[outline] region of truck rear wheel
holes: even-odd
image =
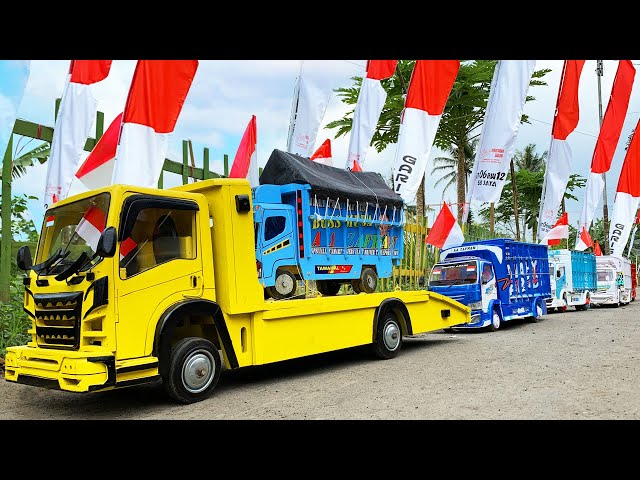
[[[169,396],[176,401],[183,404],[190,404],[201,400],[209,396],[216,386],[221,375],[222,367],[220,355],[216,347],[211,341],[197,337],[188,337],[181,340],[172,348],[168,373],[163,380],[165,389]]]
[[[283,299],[291,297],[295,294],[297,287],[297,281],[294,275],[287,270],[281,269],[276,272],[275,285],[266,288],[268,294],[275,299]]]
[[[364,268],[361,273],[360,279],[358,281],[358,288],[359,292],[355,292],[358,293],[363,292],[368,293],[372,293],[376,291],[377,287],[378,277],[375,271],[371,268]],[[356,290],[354,287],[354,291]]]
[[[341,283],[337,281],[333,280],[317,280],[316,284],[318,291],[324,296],[333,296],[337,295],[341,287]]]
[[[389,359],[397,356],[401,348],[402,342],[402,330],[394,311],[388,311],[381,317],[381,321],[378,323],[375,340],[373,346],[373,351],[376,356],[382,359]]]

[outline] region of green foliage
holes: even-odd
[[[18,141],[15,149],[12,167],[12,179],[14,180],[27,173],[27,168],[35,165],[36,161],[42,164],[48,160],[51,146],[49,142],[44,142],[26,153],[22,154],[21,153],[24,149],[33,139],[29,140],[25,145],[21,145],[21,141],[27,137],[21,137]],[[0,171],[0,179],[2,178],[2,174]]]
[[[12,216],[11,229],[12,238],[15,240],[38,241],[38,232],[32,219],[25,216],[28,209],[27,200],[37,200],[38,198],[34,196],[29,196],[23,193],[21,196],[12,196],[11,207]],[[2,208],[2,196],[0,193],[0,212]],[[0,230],[0,238],[2,238],[2,233]]]
[[[445,183],[443,194],[452,186],[457,184],[458,153],[459,149],[457,146],[450,146],[445,151],[451,156],[447,157],[436,157],[434,160],[434,165],[432,169],[432,174],[442,173],[439,179],[435,182],[434,186]],[[476,149],[479,142],[479,137],[475,137],[471,142],[467,141],[463,146],[465,162],[465,169],[466,175],[465,186],[468,185],[468,179],[472,172],[476,154]]]
[[[0,357],[6,357],[6,347],[25,344],[31,339],[27,332],[31,325],[30,318],[23,312],[23,304],[24,288],[22,284],[22,277],[16,275],[12,277],[10,288],[10,300],[7,302],[0,302]]]

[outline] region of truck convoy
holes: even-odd
[[[321,296],[280,301],[265,299],[256,267],[252,194],[248,180],[223,178],[207,180],[164,190],[123,185],[113,185],[68,197],[47,209],[33,263],[29,247],[22,247],[17,254],[18,265],[24,272],[24,312],[31,320],[28,344],[8,348],[5,360],[5,381],[74,392],[96,392],[160,381],[170,398],[185,405],[205,399],[216,387],[223,369],[233,370],[358,346],[369,346],[373,355],[384,360],[398,355],[405,337],[464,324],[470,320],[470,308],[446,296],[425,290],[380,292],[363,295]]]
[[[591,304],[597,306],[613,305],[615,307],[628,304],[632,301],[632,283],[631,264],[630,260],[624,257],[611,254],[611,255],[596,256],[597,276],[597,289],[591,297]]]
[[[311,161],[307,158],[275,149],[271,155],[260,177],[260,185],[253,190],[256,254],[258,277],[268,296],[278,299],[293,298],[299,280],[315,280],[318,291],[324,295],[336,295],[344,283],[350,284],[355,293],[374,293],[379,279],[391,276],[393,267],[399,263],[403,255],[403,202],[401,196],[393,191],[376,172],[352,172]]]
[[[574,306],[576,311],[590,309],[591,295],[597,290],[596,255],[589,252],[565,249],[548,249],[550,278],[552,297],[547,300],[547,311],[566,311],[569,306]]]
[[[499,330],[502,322],[523,318],[536,322],[541,315],[546,314],[546,302],[551,296],[547,250],[547,245],[519,242],[508,239],[494,239],[474,242],[466,242],[459,246],[441,250],[440,259],[432,268],[429,280],[429,291],[443,294],[468,306],[471,310],[471,321],[465,324],[452,327],[453,330],[464,329],[483,329],[491,331]]]

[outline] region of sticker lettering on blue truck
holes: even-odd
[[[315,274],[337,274],[350,273],[351,269],[352,269],[353,265],[315,265]]]

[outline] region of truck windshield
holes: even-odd
[[[110,194],[106,192],[65,205],[48,209],[45,213],[36,255],[35,263],[42,263],[52,256],[60,249],[63,253],[70,252],[67,256],[47,270],[41,273],[46,275],[59,273],[74,262],[84,251],[90,258],[95,252],[100,234],[105,229],[110,199]]]
[[[443,285],[466,284],[470,284],[477,283],[477,265],[475,261],[465,261],[463,262],[448,264],[436,264],[433,268],[430,276],[429,283],[431,285]]]
[[[614,272],[611,270],[601,270],[597,271],[597,281],[602,282],[609,282],[614,280],[615,276],[614,277]]]

